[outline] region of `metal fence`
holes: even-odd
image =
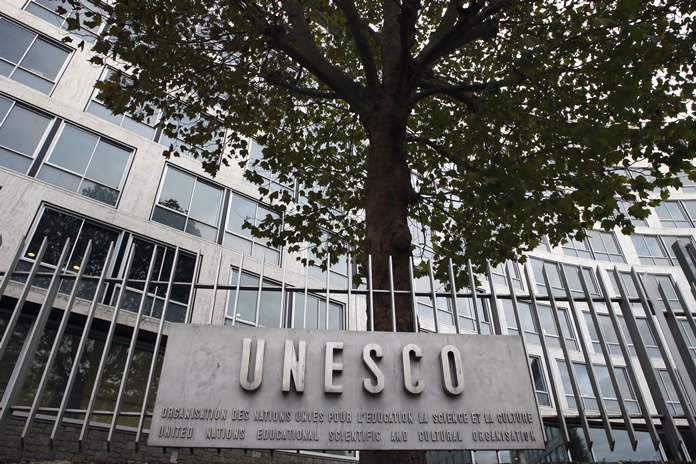
[[[89,427],[108,427],[107,449],[117,429],[132,431],[135,444],[143,444],[148,430],[168,329],[171,311],[180,310],[172,303],[172,295],[188,295],[182,322],[191,323],[194,300],[209,292],[210,307],[207,322],[213,324],[217,298],[227,298],[231,314],[224,323],[236,325],[241,295],[252,295],[245,303],[255,304],[257,326],[264,295],[275,293],[279,326],[307,325],[308,296],[316,295],[324,301],[315,328],[348,328],[348,313],[365,309],[371,322],[374,296],[389,295],[394,322],[397,294],[409,294],[416,330],[497,334],[519,334],[528,357],[539,363],[532,369],[538,395],[546,395],[539,404],[545,424],[555,427],[567,448],[576,437],[568,431],[580,429],[586,446],[592,449],[593,430],[602,429],[611,450],[615,446],[617,430],[624,431],[635,451],[639,433],[648,435],[651,445],[673,459],[689,459],[688,445],[696,436],[693,402],[696,397],[696,320],[678,285],[671,289],[658,280],[652,290],[636,270],[601,270],[547,262],[533,272],[529,264],[488,268],[485,274],[475,276],[468,262],[469,287],[457,289],[451,261],[448,281],[438,281],[429,262],[424,277],[417,277],[411,262],[412,287],[409,292],[373,288],[370,259],[363,285],[354,285],[349,257],[347,283],[342,287],[333,285],[326,271],[326,286],[318,288],[288,286],[285,277],[269,286],[262,269],[255,285],[243,284],[244,255],[240,260],[236,277],[228,284],[219,282],[221,261],[214,282],[199,282],[199,255],[191,282],[174,281],[179,252],[176,248],[168,279],[154,271],[163,266],[154,247],[145,276],[130,274],[134,253],[130,253],[121,277],[112,277],[109,265],[116,252],[111,245],[102,265],[89,267],[92,244],[90,240],[79,264],[68,265],[71,247],[69,239],[50,267],[44,260],[48,246],[45,238],[38,251],[28,254],[25,242],[18,248],[0,283],[0,393],[0,435],[11,416],[23,421],[22,446],[36,418],[53,423],[50,439],[52,445],[65,423],[81,424],[80,444]],[[332,300],[340,301],[340,322],[330,314]],[[289,313],[303,309],[302,319]]]

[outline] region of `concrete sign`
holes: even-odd
[[[433,450],[538,449],[545,445],[534,392],[520,338],[509,336],[330,331],[313,331],[176,324],[171,326],[148,442],[149,446],[268,449],[341,450],[413,449]]]

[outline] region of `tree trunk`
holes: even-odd
[[[395,296],[394,311],[397,319],[392,318],[392,305],[389,293],[375,294],[373,298],[374,329],[378,331],[392,331],[395,323],[397,331],[414,332],[414,320],[413,303],[410,296],[411,284],[409,272],[412,244],[412,238],[408,225],[408,207],[417,198],[411,183],[411,173],[407,162],[406,145],[406,112],[393,103],[390,97],[383,95],[374,100],[370,119],[363,122],[367,130],[370,142],[366,185],[365,211],[367,228],[364,247],[366,254],[372,255],[372,285],[374,290],[389,290],[392,277],[394,290],[407,292]],[[426,463],[425,453],[421,451],[361,451],[360,462],[364,464],[390,463],[419,464]],[[391,274],[389,263],[390,256],[392,260]]]

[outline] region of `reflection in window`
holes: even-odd
[[[47,248],[42,261],[41,272],[53,272],[58,262],[67,239],[70,238],[70,248],[66,268],[67,272],[76,275],[79,270],[89,240],[92,240],[92,248],[89,260],[84,275],[95,279],[83,279],[78,290],[78,297],[88,299],[93,298],[97,285],[96,278],[99,277],[104,267],[107,254],[110,245],[118,240],[120,233],[90,221],[55,210],[46,208],[36,226],[31,239],[20,262],[17,267],[17,271],[29,271],[39,251],[43,238],[47,237]],[[67,294],[73,289],[74,279],[64,279],[61,284],[60,291]],[[35,279],[33,284],[45,288],[49,285],[50,278],[40,276]],[[25,281],[25,278],[16,278],[16,280]]]
[[[147,117],[141,122],[137,121],[129,114],[113,114],[103,103],[100,97],[99,91],[95,89],[87,108],[87,112],[94,114],[100,118],[136,133],[152,141],[156,131],[155,126],[158,119],[158,114]],[[105,68],[102,76],[99,80],[104,81],[111,79],[115,72],[112,68]],[[123,87],[133,86],[132,79],[124,76],[121,80]]]
[[[48,182],[89,197],[95,200],[114,206],[117,202],[129,163],[132,151],[112,143],[99,136],[83,130],[69,124],[64,124],[60,134],[37,177]]]
[[[156,221],[208,240],[216,241],[223,193],[223,189],[203,181],[198,178],[168,166],[160,190],[158,201],[153,212],[152,219]]]
[[[589,230],[587,233],[587,238],[581,241],[570,239],[569,242],[562,246],[565,255],[602,261],[624,263],[625,259],[613,233],[594,230]]]
[[[548,306],[542,306],[538,306],[540,320],[544,333],[545,339],[549,346],[557,347],[561,346],[559,334],[553,317],[552,308]],[[557,308],[557,311],[561,326],[561,330],[568,349],[573,350],[578,350],[568,313],[564,308]]]
[[[547,406],[551,406],[550,396],[548,390],[540,358],[535,356],[530,356],[530,365],[532,373],[532,376],[539,405]]]
[[[673,382],[672,382],[666,369],[658,369],[657,371],[659,387],[666,401],[672,415],[679,416],[684,416],[684,408],[683,408]],[[680,388],[684,391],[683,383],[680,377],[676,377],[680,384]],[[687,403],[693,415],[694,412],[693,404],[690,402]]]
[[[316,329],[343,330],[343,305],[333,301],[329,301],[328,314],[327,313],[326,299],[308,293],[306,299],[304,293],[294,293],[293,304],[293,327],[297,328]]]
[[[654,207],[661,224],[664,228],[691,228],[691,223],[686,216],[686,214],[678,201],[665,201]]]
[[[174,262],[175,250],[170,247],[153,243],[136,237],[132,242],[132,247],[127,248],[133,252],[133,258],[124,297],[121,305],[122,309],[138,313],[145,289],[145,282],[149,273],[151,282],[146,294],[146,299],[143,308],[143,315],[160,319],[162,316],[168,283],[173,273],[173,282],[169,304],[166,311],[165,320],[172,322],[185,322],[192,282],[194,278],[195,259],[193,255],[180,251],[176,264]],[[114,290],[111,304],[115,305],[118,292]],[[123,278],[125,264],[123,264],[118,276]],[[150,270],[150,264],[154,252],[156,261]],[[127,263],[127,255],[122,262]]]
[[[0,96],[0,165],[19,172],[26,174],[53,118],[18,104],[13,100]]]
[[[99,25],[86,24],[94,22],[95,14],[105,15],[104,11],[91,2],[86,0],[80,0],[81,7],[78,12],[71,4],[58,0],[31,0],[25,5],[24,9],[29,12],[60,28],[67,30],[69,26],[68,20],[78,20],[80,25],[79,30],[70,31],[86,42],[92,44],[95,42],[105,23],[102,21]],[[66,12],[61,14],[56,11],[58,7],[62,7]]]
[[[601,394],[608,412],[617,413],[621,411],[617,397],[607,367],[602,365],[594,365],[594,370]],[[582,406],[586,409],[595,411],[599,408],[593,391],[586,364],[572,362],[574,373],[580,391]],[[629,414],[638,414],[640,410],[633,390],[631,386],[624,367],[614,367],[614,372],[619,386],[623,401]],[[577,409],[578,404],[573,392],[568,370],[568,364],[564,361],[558,360],[559,371],[561,375],[567,403],[570,408]]]
[[[527,343],[540,345],[539,332],[531,313],[531,304],[519,301],[517,303],[520,320],[525,334],[525,339]],[[511,301],[504,298],[502,301],[507,324],[508,333],[512,335],[519,335],[519,329],[517,325],[513,307]]]
[[[244,226],[245,222],[257,227],[268,215],[275,219],[279,216],[275,213],[256,201],[233,192],[230,198],[225,235],[223,241],[223,245],[257,258],[265,257],[266,262],[280,265],[280,250],[272,247],[266,239],[253,237],[250,230]]]
[[[0,74],[8,77],[43,93],[48,94],[52,91],[71,51],[52,41],[0,17]]]

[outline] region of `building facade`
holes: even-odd
[[[103,105],[93,84],[113,72],[113,67],[90,65],[90,44],[101,31],[84,26],[79,33],[66,32],[66,14],[56,14],[51,0],[5,0],[0,3],[0,266],[3,275],[0,306],[0,421],[7,432],[0,448],[0,460],[42,459],[175,459],[186,461],[233,459],[255,463],[270,459],[286,462],[356,460],[356,453],[230,452],[149,449],[145,443],[169,322],[365,331],[370,288],[351,284],[354,266],[347,257],[325,270],[315,266],[304,267],[294,254],[252,236],[241,225],[275,214],[243,176],[245,167],[225,166],[212,180],[192,156],[164,159],[162,152],[175,141],[160,131],[157,116],[140,123],[126,115],[112,115]],[[693,244],[696,231],[696,183],[686,180],[646,221],[637,221],[635,235],[592,230],[588,238],[553,248],[544,243],[525,264],[509,263],[490,269],[475,289],[462,289],[424,277],[415,281],[413,300],[421,331],[515,335],[523,337],[547,435],[547,450],[531,453],[505,451],[429,453],[430,463],[688,459],[696,454],[694,410],[696,371],[696,327],[692,313],[695,301],[673,245]],[[294,195],[295,186],[279,183],[270,172],[260,172],[270,189],[284,189]],[[261,148],[251,141],[249,159],[261,157]],[[311,258],[309,247],[299,254]]]

